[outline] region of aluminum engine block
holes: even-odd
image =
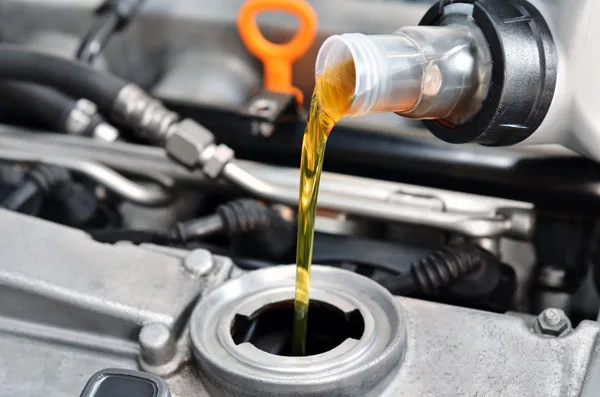
[[[271,356],[244,342],[219,358],[229,371],[223,379],[207,364],[202,352],[219,346],[202,344],[201,338],[226,346],[231,326],[218,327],[245,302],[247,310],[293,296],[293,267],[283,266],[243,274],[230,260],[202,250],[189,252],[149,245],[135,246],[128,243],[109,245],[95,242],[83,232],[0,209],[2,252],[0,264],[0,396],[77,396],[92,373],[107,367],[136,368],[160,374],[167,380],[174,396],[280,395],[282,389],[297,393],[293,395],[461,396],[594,396],[600,373],[597,322],[585,321],[564,337],[546,337],[534,332],[532,317],[496,314],[393,296],[368,279],[343,270],[315,266],[313,288],[316,297],[345,311],[357,306],[364,320],[364,332],[360,340],[349,340],[321,355],[299,358]],[[224,386],[240,382],[237,360],[249,353],[263,358],[267,354],[270,370],[254,364],[253,381],[241,395]],[[320,359],[324,374],[331,370],[326,389],[318,374],[298,383],[298,367],[312,368]],[[289,387],[270,388],[272,373],[282,361],[289,369]],[[390,357],[388,349],[393,349],[392,359],[375,374],[350,365],[368,360],[380,366],[379,357]],[[215,339],[198,337],[202,328]],[[376,345],[379,350],[375,356],[369,349]],[[334,364],[323,364],[337,354]]]

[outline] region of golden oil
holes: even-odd
[[[298,208],[298,231],[297,235],[296,278],[292,350],[292,354],[296,356],[302,356],[306,354],[306,338],[310,283],[310,270],[312,259],[315,219],[318,191],[327,139],[333,127],[348,111],[352,102],[355,88],[355,68],[352,59],[348,59],[325,71],[317,78],[303,140],[300,173],[300,188]]]

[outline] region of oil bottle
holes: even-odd
[[[369,36],[358,34],[347,34],[329,37],[320,48],[316,64],[316,82],[302,147],[300,191],[298,209],[297,265],[292,350],[292,354],[298,356],[305,355],[306,349],[305,343],[308,317],[311,266],[318,192],[327,139],[335,124],[344,116],[357,116],[375,112],[394,112],[413,118],[444,118],[458,123],[468,119],[479,110],[481,96],[485,97],[489,84],[490,57],[481,30],[466,21],[446,26],[405,28],[391,35]]]

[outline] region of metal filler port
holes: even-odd
[[[328,267],[314,266],[311,290],[311,315],[308,332],[307,356],[295,357],[290,355],[292,303],[294,294],[295,266],[279,266],[252,272],[231,280],[214,290],[200,302],[193,312],[190,327],[194,352],[207,388],[217,396],[321,396],[325,395],[348,396],[377,396],[388,385],[389,375],[397,370],[402,363],[406,345],[406,330],[402,308],[392,295],[373,281],[351,272]]]

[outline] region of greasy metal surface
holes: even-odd
[[[597,322],[584,321],[568,336],[557,338],[545,338],[536,334],[518,317],[488,313],[404,298],[398,298],[406,312],[408,339],[405,361],[391,385],[382,395],[388,397],[430,396],[441,397],[469,396],[532,397],[579,397],[590,364],[596,367],[598,358],[596,353],[599,327]]]
[[[52,397],[71,397],[78,396],[90,376],[98,370],[109,367],[115,367],[135,369],[137,350],[135,343],[99,335],[5,318],[0,315],[0,394],[4,397],[43,396]]]
[[[137,368],[140,351],[137,340],[141,321],[174,318],[177,311],[177,291],[190,290],[188,280],[197,292],[212,290],[231,275],[231,261],[215,257],[212,273],[201,277],[185,270],[181,261],[189,254],[183,250],[147,245],[136,247],[127,244],[101,245],[90,242],[81,232],[20,215],[0,211],[0,237],[4,243],[0,249],[3,256],[0,269],[0,395],[10,397],[25,396],[70,397],[78,395],[88,377],[103,367]],[[495,314],[398,297],[406,330],[406,349],[399,368],[392,372],[384,391],[370,390],[374,395],[390,397],[454,397],[458,396],[547,397],[596,396],[599,369],[598,322],[583,321],[570,335],[552,338],[543,337],[532,331],[533,317],[528,323],[516,316]],[[173,394],[180,397],[232,396],[221,389],[208,394],[201,379],[210,378],[190,361],[167,379]],[[20,274],[20,286],[40,285],[39,280],[47,280],[45,286],[72,298],[75,304],[101,294],[98,305],[66,306],[54,297],[40,295],[35,305],[27,305],[27,299],[7,300],[16,297],[14,287],[15,274]],[[356,300],[358,305],[370,305],[369,300],[358,285],[351,281],[342,292]],[[183,331],[178,352],[190,342]],[[124,315],[120,322],[113,316],[119,311]],[[90,319],[96,320],[93,327],[85,327]],[[129,332],[124,333],[124,324],[130,324]],[[267,270],[278,273],[283,267]],[[344,277],[338,277],[338,282],[345,284]],[[317,270],[314,283],[319,283]]]
[[[532,329],[533,320],[526,322],[520,317],[484,312],[398,297],[405,316],[407,335],[406,355],[388,387],[376,395],[387,396],[430,396],[441,397],[472,396],[533,397],[537,396],[576,397],[583,390],[588,370],[596,370],[599,326],[596,322],[584,321],[569,335],[553,338],[546,338],[535,333]],[[234,377],[229,373],[220,381],[233,381]],[[229,395],[226,387],[213,395]],[[255,348],[239,354],[256,354]],[[222,361],[225,366],[230,358],[224,355]],[[298,395],[309,395],[315,390],[308,390]],[[268,296],[258,294],[259,299],[269,300]],[[273,275],[282,270],[270,269]],[[228,364],[233,372],[234,364]],[[264,390],[267,394],[273,390]]]
[[[293,299],[295,271],[295,266],[280,266],[252,272],[232,280],[213,291],[200,302],[191,317],[190,330],[195,357],[208,381],[209,389],[216,396],[321,396],[326,395],[347,396],[376,396],[389,381],[388,375],[401,365],[405,348],[406,332],[402,309],[388,292],[373,281],[354,273],[329,267],[314,266],[312,272],[311,295],[313,299],[330,304],[347,313],[358,309],[364,321],[364,331],[360,339],[347,339],[332,350],[316,355],[301,357],[287,357],[270,354],[260,350],[250,343],[235,344],[231,335],[231,327],[236,314],[249,316],[268,305]]]
[[[10,317],[133,340],[137,339],[140,326],[147,322],[159,322],[178,332],[186,319],[185,314],[202,290],[203,285],[183,268],[181,258],[155,253],[129,244],[113,245],[97,243],[80,231],[0,209],[0,241],[2,241],[0,269],[0,316]]]
[[[166,370],[168,366],[179,369],[189,356],[188,337],[183,325],[187,322],[191,306],[201,292],[222,283],[230,273],[232,262],[226,258],[211,256],[213,272],[202,276],[187,271],[182,264],[189,251],[146,245],[139,247],[128,244],[97,244],[80,231],[0,209],[0,236],[2,240],[0,268],[0,395],[8,397],[38,396],[57,397],[78,396],[88,378],[102,368],[113,367],[137,369],[146,358],[161,366],[143,366],[151,370]],[[169,379],[174,395],[201,397],[206,396],[193,368],[184,367]],[[169,339],[173,337],[179,339],[173,359],[169,360],[170,350]],[[140,335],[143,324],[149,327]]]

